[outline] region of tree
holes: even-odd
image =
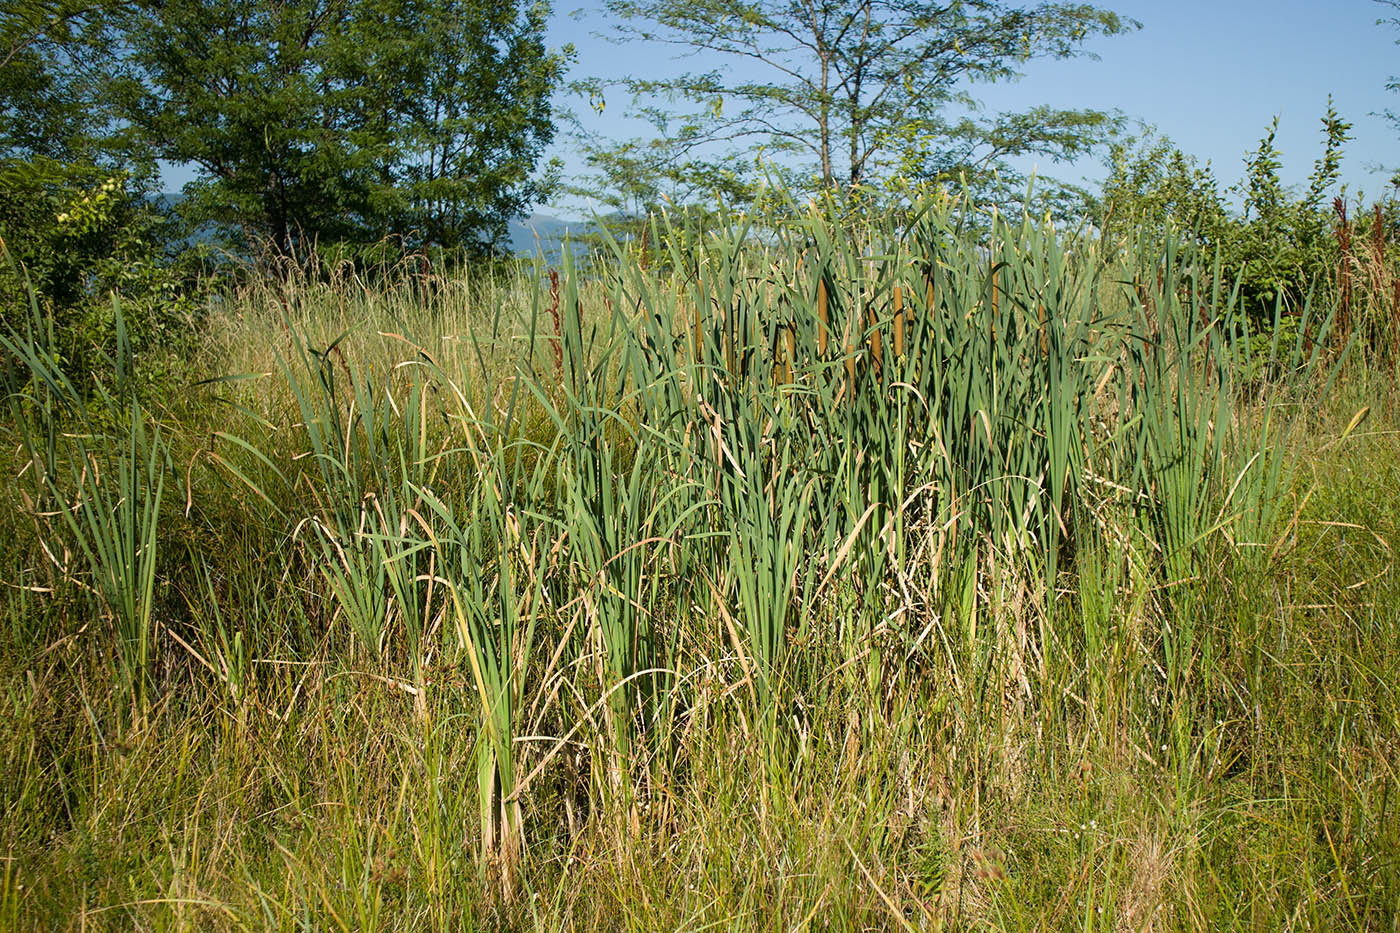
[[[1037,151],[1057,158],[1078,155],[1112,119],[1104,114],[1042,110],[1002,117],[988,124],[948,117],[950,105],[972,105],[968,84],[1016,77],[1020,64],[1037,57],[1069,58],[1087,54],[1083,44],[1092,36],[1118,34],[1138,25],[1089,4],[1048,2],[1028,7],[984,0],[604,0],[621,38],[668,42],[728,59],[723,69],[663,79],[628,78],[616,83],[635,95],[667,95],[702,107],[685,119],[711,142],[738,143],[808,160],[821,187],[856,186],[898,167],[922,177],[948,177],[968,168],[985,175],[1010,155]],[[596,79],[576,86],[596,97],[610,84]],[[926,156],[915,166],[902,157],[912,147]]]
[[[52,323],[58,364],[74,378],[85,373],[101,348],[111,351],[115,335],[114,295],[120,298],[129,345],[138,350],[170,343],[170,337],[186,319],[191,306],[179,298],[180,275],[168,261],[164,223],[150,197],[156,174],[153,160],[132,157],[113,141],[116,116],[105,91],[119,62],[114,54],[118,0],[15,0],[0,9],[0,331],[25,332],[34,305]]]
[[[1191,236],[1204,245],[1216,242],[1228,219],[1227,207],[1211,164],[1203,164],[1149,128],[1140,139],[1119,140],[1109,148],[1108,175],[1090,211],[1109,254],[1135,235],[1162,237],[1170,235]]]
[[[1397,13],[1377,19],[1377,25],[1385,25],[1400,29],[1400,0],[1376,0],[1376,2],[1391,8]],[[1400,113],[1388,108],[1380,114],[1400,131]],[[1388,91],[1400,93],[1400,76],[1393,75],[1388,78],[1386,86]],[[1400,189],[1400,169],[1396,169],[1389,184]],[[1396,44],[1400,46],[1400,39],[1396,39]]]
[[[1209,164],[1203,167],[1164,138],[1147,137],[1135,150],[1124,143],[1113,147],[1109,176],[1092,211],[1109,255],[1131,235],[1184,237],[1203,247],[1207,260],[1220,262],[1226,288],[1238,286],[1240,304],[1258,324],[1272,321],[1276,302],[1281,300],[1288,311],[1297,311],[1315,286],[1326,287],[1327,279],[1337,267],[1338,245],[1333,226],[1338,205],[1345,205],[1346,189],[1339,185],[1344,146],[1350,139],[1351,124],[1341,118],[1330,98],[1320,125],[1324,144],[1302,193],[1290,192],[1279,178],[1283,160],[1275,145],[1278,122],[1276,117],[1253,152],[1245,157],[1245,178],[1222,193]],[[1225,194],[1233,194],[1241,207],[1237,213],[1230,212]]]
[[[0,11],[0,157],[8,160],[44,158],[66,162],[97,161],[102,155],[100,141],[110,128],[112,113],[101,90],[111,67],[112,3],[107,0],[15,0]]]
[[[548,5],[497,0],[289,0],[271,4],[240,0],[135,0],[124,27],[132,70],[120,96],[134,137],[168,161],[196,165],[200,177],[185,190],[189,218],[240,234],[244,243],[288,254],[310,241],[361,244],[398,236],[410,247],[437,246],[489,251],[504,234],[507,220],[541,198],[536,162],[555,132],[548,104],[571,51],[549,52],[542,41]]]
[[[631,224],[644,223],[650,213],[717,197],[729,203],[750,203],[756,195],[750,177],[751,160],[732,152],[719,157],[707,157],[695,150],[706,142],[695,125],[676,126],[670,115],[659,108],[643,108],[637,115],[651,123],[654,137],[614,140],[576,128],[574,134],[588,172],[561,187],[565,194],[588,198],[604,211],[603,220],[615,229],[632,233]]]
[[[762,189],[755,181],[752,160],[735,151],[711,157],[695,151],[705,143],[693,125],[676,126],[670,115],[658,108],[644,108],[637,114],[651,124],[655,136],[618,140],[587,132],[575,122],[573,135],[586,168],[559,187],[563,194],[586,199],[593,216],[590,224],[570,237],[577,248],[576,259],[610,254],[613,242],[630,241],[645,263],[665,254],[666,233],[652,227],[653,216],[665,212],[671,214],[674,223],[662,226],[673,232],[703,230],[707,219],[719,220],[726,207],[760,208],[763,204]],[[677,215],[683,214],[696,223],[682,221]],[[661,243],[653,239],[653,232],[663,238]]]

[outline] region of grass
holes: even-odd
[[[1394,929],[1400,914],[1397,746],[1400,741],[1399,406],[1392,378],[1336,356],[1325,304],[1306,312],[1300,343],[1254,336],[1207,262],[1161,243],[1105,259],[1089,241],[1037,223],[982,219],[959,203],[936,203],[912,219],[875,216],[855,228],[819,211],[770,229],[656,227],[646,263],[618,255],[554,281],[414,278],[372,286],[341,271],[249,286],[218,303],[182,387],[132,383],[128,360],[99,393],[58,379],[40,329],[7,338],[9,484],[0,647],[0,924],[9,928],[432,929]],[[82,467],[95,456],[131,467],[104,486]],[[127,551],[83,548],[87,536],[137,543]]]

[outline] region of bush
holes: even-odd
[[[1258,327],[1272,322],[1276,303],[1282,301],[1285,312],[1297,312],[1314,287],[1328,288],[1340,257],[1328,194],[1338,182],[1342,153],[1351,125],[1340,118],[1330,102],[1323,121],[1324,149],[1301,196],[1288,191],[1280,180],[1281,157],[1275,145],[1277,118],[1246,161],[1246,176],[1241,182],[1222,193],[1209,164],[1202,166],[1164,139],[1152,139],[1135,150],[1126,144],[1115,146],[1103,195],[1096,207],[1096,219],[1107,243],[1120,243],[1133,234],[1184,233],[1219,256],[1225,288],[1239,284],[1241,304]],[[1231,212],[1225,195],[1237,195],[1242,210]]]
[[[157,347],[172,348],[187,331],[195,310],[180,264],[166,252],[166,224],[156,205],[128,175],[89,164],[69,163],[41,157],[26,160],[0,160],[0,238],[5,256],[0,262],[0,327],[21,333],[28,325],[34,307],[53,322],[56,347],[63,369],[72,376],[90,372],[98,349],[112,347],[115,337],[114,300],[120,300],[132,351],[139,354]]]

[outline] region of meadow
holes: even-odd
[[[490,274],[303,264],[222,292],[176,365],[149,379],[118,331],[100,374],[67,373],[37,301],[28,329],[3,336],[4,586],[0,600],[0,929],[1084,930],[1400,929],[1400,408],[1390,287],[1347,292],[1345,314],[1325,283],[1299,304],[1249,308],[1210,254],[1168,237],[1109,244],[1042,219],[996,216],[944,195],[909,210],[858,219],[812,205],[778,222],[654,218],[647,235],[562,267]]]

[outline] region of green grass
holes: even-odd
[[[338,273],[249,286],[219,303],[179,385],[134,382],[119,346],[101,392],[56,378],[39,331],[9,337],[4,591],[0,627],[0,928],[229,929],[1395,929],[1400,912],[1400,579],[1400,403],[1392,377],[1342,361],[1321,304],[1302,324],[1318,341],[1298,345],[1254,336],[1208,264],[1177,248],[1146,244],[1105,260],[1090,242],[1034,222],[969,226],[962,205],[940,203],[905,225],[883,216],[852,227],[819,212],[763,231],[656,228],[648,263],[618,255],[549,282],[424,279],[374,286]]]

